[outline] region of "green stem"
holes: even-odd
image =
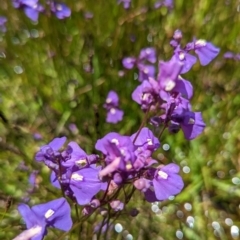
[[[143,120],[135,137],[133,141],[134,144],[137,139],[139,135],[147,120],[149,112],[150,112],[150,109],[151,105],[150,105],[147,110],[146,112]]]

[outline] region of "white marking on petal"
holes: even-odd
[[[111,114],[115,114],[116,112],[115,108],[111,108],[110,111]]]
[[[62,11],[63,10],[62,5],[58,4],[56,4],[56,8],[58,11]]]
[[[116,143],[114,144],[119,145],[119,143],[118,139],[115,139],[115,138],[111,140],[111,143]]]
[[[77,173],[73,173],[71,176],[71,179],[77,181],[83,181],[83,176]]]
[[[147,139],[147,144],[149,145],[153,145],[152,139]]]
[[[148,68],[144,68],[143,72],[146,74],[150,73],[149,72],[149,69]]]
[[[185,55],[184,52],[180,52],[179,54],[179,58],[180,60],[184,60],[185,59]]]
[[[167,179],[168,178],[168,174],[160,170],[159,169],[158,174],[162,179]]]
[[[150,95],[150,93],[143,93],[142,96],[142,100],[145,100],[143,101],[147,100],[147,99]]]
[[[44,214],[46,215],[44,215],[46,219],[50,218],[55,212],[51,209],[50,209]]]
[[[194,124],[195,122],[196,121],[192,118],[190,118],[188,124]]]
[[[148,56],[151,52],[151,49],[149,48],[148,47],[145,51]]]
[[[107,98],[106,100],[106,104],[107,102],[108,104],[112,102],[112,99],[111,98]]]
[[[202,47],[206,46],[207,43],[206,40],[200,39],[201,40],[197,40],[195,43],[195,46],[198,47]]]
[[[166,82],[167,82],[165,87],[165,91],[170,91],[174,88],[176,84],[175,81],[174,81],[171,79],[167,79]]]

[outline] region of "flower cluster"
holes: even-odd
[[[153,76],[149,76],[144,79],[139,79],[142,83],[132,92],[132,99],[139,104],[144,111],[154,111],[159,113],[151,119],[151,123],[157,127],[161,126],[165,129],[168,128],[171,133],[177,133],[181,128],[186,139],[190,140],[195,138],[204,131],[205,124],[202,118],[202,114],[199,112],[193,112],[189,101],[193,95],[193,88],[190,82],[182,78],[180,75],[189,71],[196,62],[197,58],[189,53],[190,51],[194,51],[197,55],[200,61],[201,65],[205,66],[213,60],[220,51],[213,44],[204,40],[195,40],[189,43],[183,48],[181,47],[180,43],[182,36],[181,31],[176,30],[170,43],[174,49],[174,53],[172,57],[168,62],[160,61],[158,68],[158,73],[157,77]],[[123,59],[124,65],[126,68],[126,59]]]
[[[107,96],[104,106],[104,107],[107,111],[107,115],[106,122],[110,123],[114,123],[114,124],[122,120],[123,116],[123,111],[119,109],[119,98],[116,92],[114,91],[110,91]]]
[[[172,134],[182,129],[186,139],[191,140],[197,137],[204,129],[205,125],[200,112],[193,112],[191,107],[190,100],[193,94],[193,88],[190,82],[179,76],[189,71],[198,59],[188,52],[192,51],[196,53],[202,65],[206,65],[217,56],[219,49],[209,42],[202,40],[194,40],[184,47],[180,44],[182,36],[181,31],[176,30],[170,43],[174,50],[172,58],[168,62],[160,61],[157,76],[155,76],[155,67],[147,64],[156,62],[156,51],[152,48],[142,49],[138,57],[128,57],[123,59],[123,65],[130,70],[135,66],[139,68],[139,80],[141,84],[132,92],[132,99],[139,104],[146,115],[151,111],[155,114],[150,120],[151,124],[157,127],[162,126],[160,134],[157,138],[153,132],[142,124],[136,133],[129,135],[122,135],[116,132],[110,132],[96,142],[95,148],[100,154],[88,154],[75,142],[69,142],[65,147],[66,137],[55,138],[49,143],[41,147],[35,156],[35,160],[46,165],[51,170],[50,181],[53,186],[61,190],[63,197],[44,204],[36,205],[30,208],[25,204],[19,205],[19,211],[26,223],[28,229],[14,239],[31,238],[35,240],[41,239],[46,235],[48,226],[66,231],[70,230],[72,223],[69,206],[66,198],[76,205],[82,206],[82,215],[89,215],[97,209],[102,209],[107,204],[109,218],[119,211],[123,210],[132,197],[134,190],[139,190],[148,202],[162,201],[180,193],[184,186],[183,180],[179,174],[180,167],[173,162],[166,165],[160,164],[153,157],[154,152],[159,149],[160,145],[159,137],[166,127]],[[122,119],[123,111],[119,109],[119,99],[116,92],[110,91],[103,107],[107,110],[107,122],[116,123]],[[31,186],[36,187],[35,179],[37,172],[33,172],[30,179]],[[104,219],[100,228],[96,227],[94,231],[110,226],[109,222]],[[132,193],[125,192],[125,185],[132,186]],[[124,195],[119,193],[124,190]],[[76,131],[76,126],[72,126]]]
[[[14,8],[23,9],[24,12],[27,17],[33,21],[37,21],[39,16],[39,13],[47,12],[49,10],[59,19],[63,19],[69,17],[71,14],[71,10],[63,3],[61,3],[53,1],[46,1],[46,5],[49,5],[49,9],[45,9],[39,2],[39,0],[12,0],[12,3]]]

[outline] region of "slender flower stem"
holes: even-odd
[[[160,139],[163,133],[167,126],[167,124],[165,124],[158,135],[158,139]]]
[[[138,137],[142,129],[146,123],[146,122],[148,118],[148,113],[149,115],[151,105],[150,105],[147,110],[146,112],[143,120],[135,137],[133,141],[133,145],[134,144]]]

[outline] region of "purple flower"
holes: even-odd
[[[181,127],[184,133],[184,135],[187,140],[191,140],[195,138],[202,133],[206,125],[205,124],[202,118],[202,116],[201,112],[193,112],[185,110],[179,108],[174,111],[172,115],[171,120],[175,122],[176,123],[180,124]]]
[[[160,168],[158,168],[155,170],[152,169],[152,175],[154,175],[152,182],[152,187],[153,185],[154,190],[151,190],[151,188],[148,188],[148,190],[144,192],[146,200],[150,202],[166,200],[171,196],[175,195],[179,193],[180,193],[184,186],[183,180],[182,180],[181,176],[178,175],[180,169],[178,165],[172,163]]]
[[[135,59],[137,58],[131,57],[127,57],[123,59],[122,62],[123,66],[127,69],[132,69],[135,65],[137,60]]]
[[[32,189],[30,190],[32,190],[36,187],[38,187],[37,176],[39,172],[36,170],[35,170],[30,174],[29,181],[29,182],[32,187]]]
[[[72,173],[70,181],[70,187],[73,192],[74,196],[76,199],[79,205],[84,205],[89,204],[94,196],[101,190],[106,190],[107,186],[107,183],[100,182],[99,175],[100,168],[95,167],[91,166],[93,167],[84,168]]]
[[[63,3],[53,2],[51,4],[51,11],[55,14],[58,19],[63,19],[69,17],[70,17],[71,13],[71,12],[70,8],[66,7],[68,6]]]
[[[216,47],[211,43],[204,40],[197,40],[195,41],[194,42],[194,49],[196,54],[198,55],[201,65],[205,66],[206,65],[210,63],[218,54],[220,50],[220,49]]]
[[[122,120],[124,113],[123,111],[119,109],[119,99],[117,93],[115,91],[111,91],[109,92],[104,105],[104,108],[107,109],[107,116],[106,121],[109,123],[114,123],[114,124]]]
[[[174,51],[175,53],[172,58],[172,59],[175,58],[175,60],[181,61],[183,64],[182,70],[181,70],[180,74],[183,74],[189,71],[195,63],[196,63],[197,59],[196,57],[179,48],[178,48]]]
[[[63,159],[62,164],[65,168],[69,168],[80,169],[90,165],[91,164],[97,161],[98,157],[97,155],[87,155],[86,152],[81,149],[76,142],[70,142],[68,145],[67,149],[62,153]]]
[[[26,16],[33,21],[37,22],[35,21],[37,21],[39,16],[39,12],[41,12],[45,9],[39,4],[35,4],[37,5],[29,5],[29,6],[27,5],[23,7],[23,9],[25,13]]]
[[[234,57],[234,53],[229,51],[225,53],[224,53],[223,57],[226,59],[233,59]]]
[[[161,7],[164,6],[168,8],[169,9],[173,9],[174,6],[173,1],[174,0],[159,0],[161,1],[157,1],[154,5],[154,6],[156,9]]]
[[[100,151],[106,156],[105,159],[107,165],[100,173],[100,177],[106,176],[106,175],[115,171],[118,170],[125,172],[130,172],[134,170],[133,165],[136,158],[134,152],[136,148],[133,144],[130,137],[126,136],[121,136],[121,135],[117,133],[111,132],[101,139],[98,140],[95,146],[96,149]]]
[[[142,128],[139,134],[137,133],[134,133],[131,137],[132,142],[134,140],[135,140],[134,144],[138,149],[136,150],[141,151],[139,150],[143,151],[148,150],[152,152],[156,150],[160,147],[160,143],[158,139],[154,136],[151,130],[146,127]],[[138,136],[136,135],[138,134]],[[137,138],[135,137],[137,136]],[[136,138],[136,141],[135,139]]]
[[[168,92],[172,91],[173,89],[176,85],[176,81],[178,78],[178,77],[182,70],[184,63],[183,63],[179,60],[175,58],[173,58],[168,62],[166,62],[160,61],[159,66],[160,72],[157,78],[158,82],[161,89]]]
[[[139,75],[138,80],[141,81],[148,80],[149,77],[155,77],[155,67],[151,65],[147,64],[148,63],[155,63],[157,59],[156,56],[156,52],[154,48],[149,47],[141,50],[139,55],[138,58],[132,57],[127,57],[122,60],[122,63],[124,67],[128,69],[132,69],[135,65],[139,70]]]
[[[38,20],[39,12],[43,12],[44,9],[42,5],[37,2],[40,0],[13,0],[13,6],[16,8],[22,8],[24,11],[26,16],[32,20],[32,21],[36,21]]]
[[[57,228],[64,231],[69,231],[72,226],[71,214],[71,210],[69,205],[65,198],[61,198],[54,200],[47,203],[36,205],[31,208],[25,204],[21,204],[17,207],[24,220],[28,229],[33,229],[31,230],[38,229],[35,234],[31,239],[34,240],[41,240],[47,233],[47,228],[50,227]]]
[[[7,18],[2,16],[0,16],[0,31],[4,33],[5,31],[6,33],[6,29],[7,30],[5,25],[7,21]]]
[[[126,9],[130,8],[131,0],[118,0],[118,4],[121,4],[122,3],[124,8]]]
[[[151,105],[153,106],[157,102],[158,96],[155,91],[156,90],[150,82],[145,80],[133,91],[132,95],[132,99],[136,102],[142,106],[140,107],[144,110],[147,110]]]
[[[139,61],[141,61],[145,60],[153,64],[154,63],[157,61],[156,54],[156,50],[154,48],[148,47],[149,48],[145,48],[140,51],[139,58],[138,56]]]
[[[38,161],[49,161],[56,162],[56,156],[57,158],[60,154],[58,151],[64,144],[66,140],[66,137],[62,137],[60,138],[56,138],[52,140],[49,144],[45,145],[40,148],[39,152],[36,153],[35,158]]]
[[[138,80],[142,82],[142,81],[147,80],[148,80],[149,77],[154,77],[155,75],[155,67],[151,65],[138,64],[139,73]]]

